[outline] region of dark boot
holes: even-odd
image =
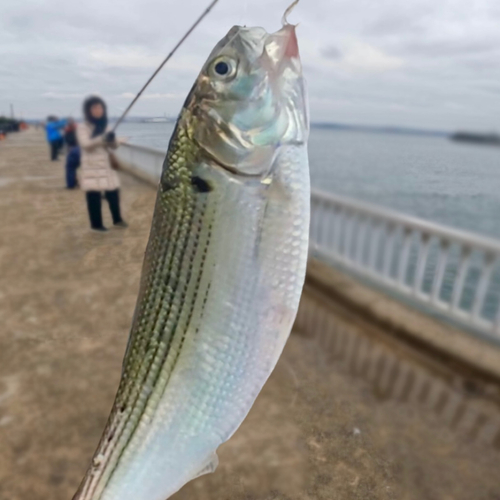
[[[112,191],[106,191],[105,195],[108,202],[114,225],[122,227],[127,227],[126,223],[123,220],[121,216],[120,209],[119,194],[119,190],[117,189]]]
[[[101,231],[106,230],[103,225],[102,219],[101,202],[101,193],[97,191],[86,191],[86,197],[87,205],[89,216],[91,228],[94,230]]]

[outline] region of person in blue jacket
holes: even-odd
[[[64,143],[62,134],[61,134],[60,130],[66,126],[66,120],[58,120],[57,117],[49,116],[45,125],[46,133],[47,140],[50,146],[51,161],[57,161],[59,153],[62,148]]]

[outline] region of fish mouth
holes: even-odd
[[[278,76],[293,60],[300,65],[300,60],[298,44],[296,33],[296,26],[291,24],[285,24],[281,29],[273,33],[268,33],[262,28],[255,27],[251,28],[236,26],[229,32],[226,38],[232,39],[238,36],[242,44],[248,48],[250,52],[257,53],[263,62],[265,67],[270,70]]]
[[[281,142],[298,144],[303,143],[307,140],[309,125],[309,114],[307,102],[305,82],[303,76],[295,25],[285,23],[281,29],[269,35],[264,48],[264,56],[270,64],[269,71],[270,80],[275,90],[276,95],[280,96],[283,109],[283,114],[286,118],[287,127]]]
[[[265,43],[264,50],[272,64],[275,74],[281,74],[288,67],[291,65],[297,65],[297,73],[300,73],[300,60],[297,37],[294,25],[287,24],[275,33],[269,34]]]

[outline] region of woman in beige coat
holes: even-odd
[[[110,159],[110,150],[119,147],[113,132],[107,131],[107,120],[106,105],[100,97],[92,96],[84,100],[83,109],[85,121],[77,126],[77,135],[78,143],[81,149],[80,186],[86,193],[87,206],[90,220],[91,229],[100,232],[107,231],[103,224],[101,206],[101,198],[103,190],[109,205],[114,225],[118,227],[127,227],[121,216],[119,198],[120,181],[116,171],[112,169]]]

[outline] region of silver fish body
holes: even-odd
[[[259,28],[233,28],[212,52],[183,108],[165,160],[144,266],[140,291],[117,397],[104,434],[75,500],[164,500],[193,478],[216,469],[216,448],[231,437],[244,419],[279,358],[292,327],[301,294],[307,261],[310,193],[307,148],[308,122],[304,89],[293,27],[289,25],[272,35]]]

